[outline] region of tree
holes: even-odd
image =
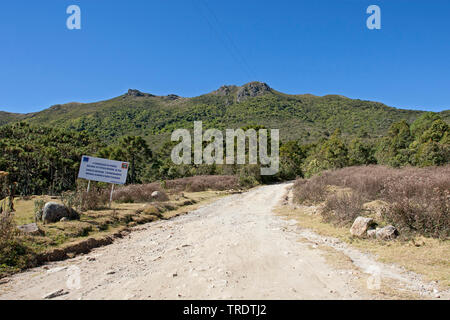
[[[342,168],[349,165],[348,149],[345,143],[342,139],[340,129],[336,129],[332,135],[327,139],[319,143],[315,149],[313,150],[305,160],[302,166],[304,173],[308,177],[318,173],[323,170]]]
[[[425,130],[420,137],[419,137],[411,144],[410,148],[412,151],[411,163],[415,165],[421,166],[442,165],[450,161],[450,142],[449,144],[450,131],[449,127],[445,122],[439,119],[431,123],[428,129]]]
[[[371,145],[364,143],[359,139],[355,137],[350,143],[348,149],[349,166],[360,165],[365,165],[377,163],[374,157],[374,151]]]
[[[341,137],[341,133],[340,129],[336,129],[329,139],[324,143],[320,149],[319,153],[319,157],[328,164],[327,167],[335,169],[338,168],[342,168],[348,165],[348,151],[347,147]]]
[[[408,124],[405,120],[403,120],[393,124],[390,128],[386,137],[384,137],[379,141],[376,153],[376,158],[378,163],[390,165],[394,167],[397,167],[409,164],[410,160],[411,151],[409,147],[413,140],[410,132],[410,128]]]
[[[129,174],[126,182],[133,184],[141,182],[143,172],[146,166],[151,164],[152,160],[152,152],[145,140],[139,136],[125,136],[120,139],[117,145],[108,147],[100,150],[98,154],[101,157],[121,161],[126,161],[130,163]]]
[[[303,176],[301,166],[302,162],[306,157],[306,153],[304,149],[297,141],[289,141],[281,145],[280,150],[280,171],[279,175],[282,180],[290,179],[294,179],[299,176]]]
[[[430,128],[433,122],[437,120],[441,120],[441,117],[437,114],[432,112],[428,112],[423,114],[414,121],[411,125],[411,135],[416,138],[416,139],[421,137],[424,132]]]

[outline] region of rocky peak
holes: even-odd
[[[221,86],[218,90],[211,92],[216,95],[225,96],[230,94],[238,87],[234,85],[225,85],[223,86]]]
[[[179,96],[175,94],[170,94],[168,95],[163,97],[163,99],[168,101],[172,101],[180,99],[180,96]]]
[[[144,93],[138,90],[134,89],[129,89],[126,95],[126,96],[137,97],[154,97],[154,95],[146,93]]]
[[[248,98],[260,96],[265,94],[268,93],[272,92],[272,90],[266,83],[258,82],[251,82],[246,84],[239,88],[237,95],[237,102],[240,102],[245,100]]]

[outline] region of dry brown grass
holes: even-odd
[[[322,216],[326,222],[331,222],[335,223],[339,225],[348,225],[352,223],[361,213],[365,200],[361,194],[352,192],[350,193],[341,193],[331,194],[326,198],[325,205],[322,211]]]
[[[382,166],[373,166],[351,167],[333,171],[327,171],[316,177],[306,180],[297,180],[294,186],[294,196],[296,201],[302,203],[318,203],[326,200],[328,204],[325,214],[329,218],[333,218],[334,213],[338,223],[350,223],[360,205],[360,201],[383,200],[388,203],[388,207],[384,214],[384,218],[387,222],[392,223],[405,234],[419,234],[444,239],[450,237],[450,165],[441,167],[415,168],[411,167],[399,169],[395,169]],[[328,185],[350,188],[353,195],[330,195],[327,189]]]
[[[113,195],[113,199],[115,202],[126,203],[130,203],[149,202],[157,200],[158,201],[167,201],[168,199],[167,195],[163,190],[160,184],[155,182],[155,183],[136,185],[130,185],[121,187],[114,191]],[[158,191],[159,194],[158,199],[152,198],[152,192]]]
[[[219,191],[235,189],[239,189],[239,184],[237,176],[196,176],[192,177],[182,178],[178,179],[165,181],[165,189],[172,189],[178,191],[184,191],[197,192],[209,190],[217,190]]]
[[[326,199],[327,191],[327,185],[325,179],[321,176],[315,176],[309,179],[304,179],[300,178],[295,181],[294,186],[293,192],[295,200],[300,203],[309,204],[320,203]]]

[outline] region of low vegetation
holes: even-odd
[[[90,246],[109,244],[112,236],[131,227],[161,219],[166,219],[193,210],[199,206],[219,197],[230,193],[229,188],[233,189],[237,186],[235,177],[217,176],[219,177],[195,177],[166,182],[137,185],[129,185],[118,188],[113,194],[113,203],[110,209],[108,205],[110,189],[99,183],[91,183],[91,191],[87,192],[84,184],[79,186],[77,191],[64,192],[61,196],[28,196],[16,198],[14,202],[16,211],[12,213],[4,213],[0,215],[0,277],[35,265],[46,260],[61,259],[76,253],[88,251]],[[45,203],[50,201],[63,204],[67,207],[76,209],[80,214],[80,220],[64,221],[47,224],[43,224],[41,220],[36,220],[36,214],[42,214],[42,210]],[[20,232],[16,226],[36,222],[40,232],[36,234],[28,234]]]
[[[28,246],[25,239],[21,237],[15,223],[14,218],[11,214],[4,214],[6,213],[0,215],[0,275],[18,271],[35,265],[36,261],[36,252],[29,246]]]
[[[176,190],[181,191],[187,191],[196,192],[208,190],[210,189],[215,190],[225,190],[240,189],[240,185],[236,176],[193,176],[195,177],[181,178],[173,180],[169,180],[164,182],[164,186],[167,188]]]
[[[280,172],[273,176],[261,176],[259,165],[176,165],[171,161],[170,154],[174,143],[167,142],[156,152],[151,150],[145,139],[139,136],[124,136],[105,147],[106,142],[91,133],[31,125],[26,123],[18,123],[0,127],[0,147],[3,151],[0,155],[0,171],[8,173],[6,184],[0,191],[0,199],[7,197],[12,193],[18,195],[48,194],[59,195],[65,191],[77,189],[76,180],[80,158],[83,154],[96,155],[100,157],[130,162],[127,184],[147,184],[159,181],[198,176],[208,176],[212,175],[235,176],[240,186],[249,187],[260,184],[294,179],[298,177],[311,177],[325,170],[338,169],[350,166],[380,164],[394,167],[413,166],[422,167],[443,165],[450,162],[450,127],[437,113],[424,113],[410,125],[405,121],[396,122],[389,129],[387,135],[378,139],[369,138],[364,134],[353,136],[343,135],[339,129],[329,136],[323,137],[310,144],[305,144],[298,140],[283,141],[280,147]],[[202,189],[200,181],[192,181],[191,186]],[[227,184],[234,184],[233,178],[228,178]],[[261,128],[260,124],[244,128]]]
[[[403,235],[410,234],[417,234],[444,239],[450,237],[450,165],[439,167],[417,168],[410,167],[397,169],[381,166],[371,166],[351,167],[338,170],[324,172],[307,180],[301,178],[294,183],[294,197],[298,203],[316,203],[325,202],[322,214],[325,220],[334,222],[341,225],[347,225],[353,222],[354,218],[363,213],[363,204],[375,200],[381,200],[386,203],[386,207],[382,210],[381,215],[386,222],[391,223],[401,230]],[[337,186],[343,189],[338,192],[330,186]]]

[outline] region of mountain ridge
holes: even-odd
[[[263,125],[269,128],[279,128],[283,139],[294,139],[306,141],[313,141],[328,135],[338,127],[346,135],[367,135],[371,138],[375,138],[385,133],[392,123],[404,119],[410,123],[426,111],[402,109],[391,107],[379,102],[349,98],[341,95],[286,94],[275,90],[265,83],[254,81],[241,86],[225,85],[211,92],[198,96],[189,98],[171,94],[164,96],[159,96],[133,89],[117,97],[96,102],[84,103],[74,102],[54,105],[41,111],[27,114],[0,112],[0,125],[21,121],[37,124],[56,126],[80,131],[85,130],[96,134],[107,141],[128,134],[145,136],[151,145],[161,144],[156,141],[160,136],[167,140],[168,133],[177,128],[191,128],[193,121],[202,120],[205,127],[214,127],[220,129],[241,127],[249,125]],[[438,112],[445,121],[450,122],[450,110]]]

